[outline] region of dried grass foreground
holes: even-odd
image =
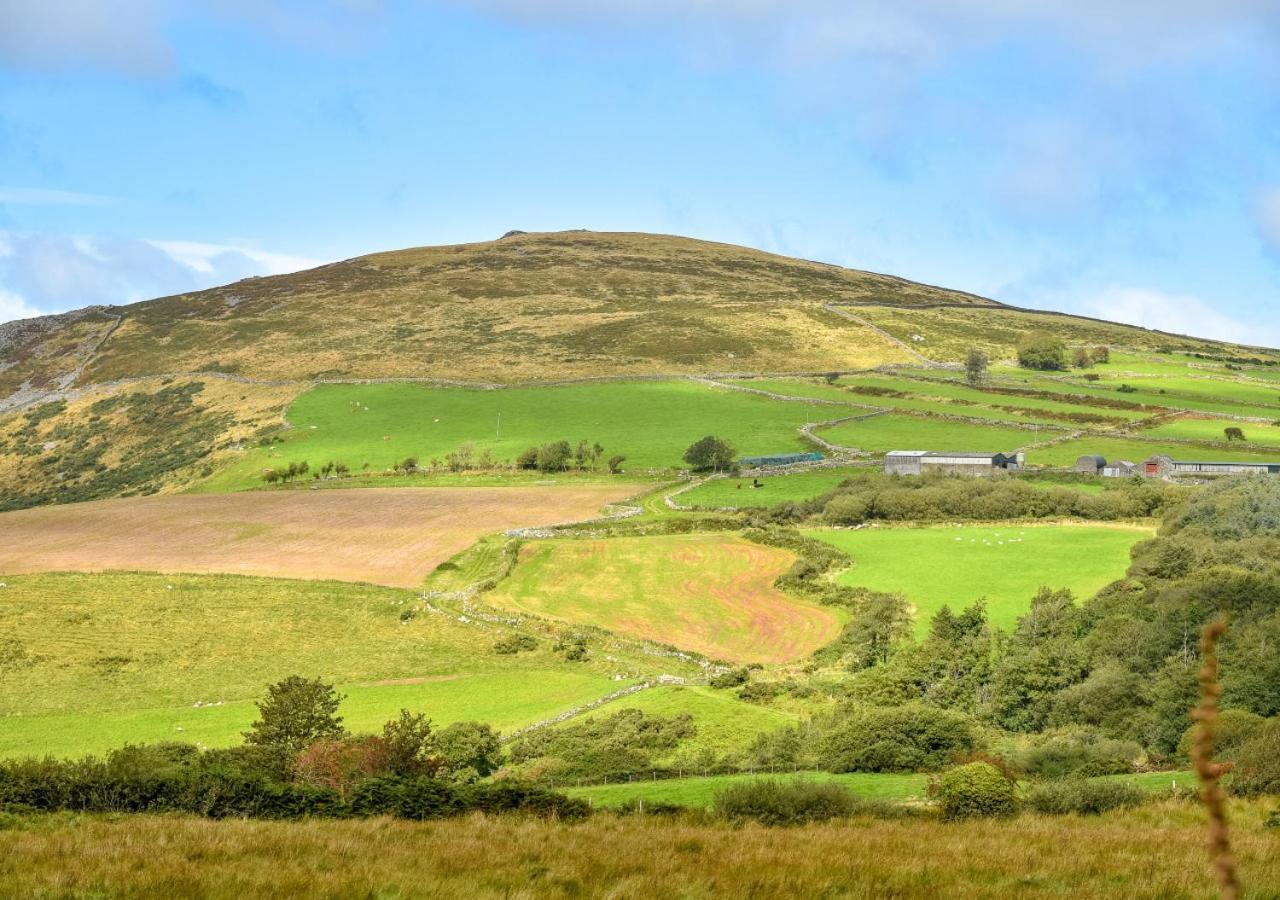
[[[925,818],[871,820],[789,829],[601,815],[579,824],[478,816],[426,824],[390,820],[281,822],[204,820],[184,817],[99,816],[0,817],[0,894],[7,896],[72,897],[200,896],[205,897],[595,897],[628,898],[793,897],[903,898],[1054,897],[1207,898],[1217,894],[1204,840],[1203,810],[1193,804],[1172,801],[1098,818],[1024,816],[1016,819],[948,824]],[[1266,803],[1237,803],[1231,813],[1245,897],[1273,897],[1280,884],[1280,835],[1263,827]]]

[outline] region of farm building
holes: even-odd
[[[820,452],[807,452],[762,456],[742,457],[738,461],[743,468],[756,468],[791,465],[802,463],[823,461],[824,457]]]
[[[1107,465],[1107,461],[1103,456],[1094,454],[1080,456],[1077,460],[1074,467],[1076,472],[1086,474],[1097,475],[1101,474]]]
[[[1020,469],[1024,456],[1020,453],[1009,454],[1001,453],[966,453],[923,451],[891,451],[885,455],[884,470],[887,474],[920,475],[931,472],[975,476],[988,476],[1001,472]]]
[[[1280,475],[1280,461],[1272,462],[1189,461],[1173,459],[1167,456],[1158,455],[1148,458],[1142,465],[1142,475],[1159,478],[1216,476],[1240,474],[1257,474]]]
[[[1130,477],[1139,473],[1139,466],[1133,462],[1121,460],[1113,463],[1109,463],[1103,466],[1100,474],[1104,477],[1123,478]]]

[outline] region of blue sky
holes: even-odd
[[[288,0],[0,0],[0,321],[99,303],[119,303],[391,248],[491,239],[508,230],[580,228],[679,233],[901,275],[1027,306],[1053,308],[1251,342],[1280,343],[1280,4],[1255,0],[1075,0],[901,0],[891,3],[821,0],[595,0],[333,0],[305,3]]]

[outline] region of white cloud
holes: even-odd
[[[0,305],[0,321],[38,314],[59,312],[96,304],[117,304],[204,289],[254,275],[280,274],[318,265],[316,260],[240,246],[184,241],[153,241],[93,236],[0,232],[0,290],[6,299]]]
[[[0,324],[9,321],[35,317],[43,314],[37,309],[28,303],[19,295],[0,289]]]
[[[322,264],[321,260],[276,253],[238,246],[184,241],[148,241],[154,246],[164,251],[176,260],[197,272],[208,274],[217,272],[221,261],[231,257],[244,257],[260,267],[260,274],[272,275],[289,273],[315,267]]]
[[[1197,54],[1225,36],[1273,33],[1280,25],[1280,10],[1272,0],[1127,0],[1119,5],[1112,0],[969,0],[963,4],[949,0],[613,0],[436,0],[438,5],[460,6],[527,24],[629,30],[638,27],[666,30],[674,40],[694,46],[734,46],[751,56],[763,49],[782,60],[853,55],[928,62],[950,53],[995,44],[1033,32],[1063,39],[1111,64],[1126,67]]]
[[[1255,206],[1255,219],[1261,235],[1271,250],[1280,253],[1280,187],[1272,187],[1261,190],[1258,194]]]
[[[1220,312],[1207,302],[1192,295],[1167,293],[1149,289],[1114,287],[1106,290],[1085,303],[1084,313],[1103,319],[1196,337],[1211,338],[1254,346],[1280,347],[1280,329],[1239,320]]]
[[[209,0],[0,0],[0,67],[47,72],[82,69],[103,70],[135,78],[170,77],[177,71],[174,48],[164,32],[176,20],[211,17],[242,24],[287,40],[335,49],[359,40],[361,27],[384,9],[382,0]]]

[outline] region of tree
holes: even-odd
[[[423,714],[414,714],[405,709],[401,709],[397,718],[384,724],[381,739],[384,745],[385,759],[385,769],[391,774],[404,776],[418,774],[432,767],[426,756],[432,734],[431,721]]]
[[[970,348],[966,360],[966,378],[969,384],[976,387],[985,383],[988,374],[989,364],[989,358],[986,353],[977,348]]]
[[[911,619],[905,599],[899,594],[869,592],[857,605],[848,628],[851,643],[858,652],[858,663],[862,668],[886,662],[894,645],[910,634]]]
[[[592,471],[596,470],[599,461],[604,451],[604,448],[598,441],[592,445],[591,451]]]
[[[333,686],[319,679],[307,679],[294,674],[268,687],[266,697],[258,702],[259,717],[243,735],[247,744],[269,749],[276,754],[283,773],[295,756],[314,742],[323,739],[339,739],[345,735],[341,717],[335,714],[344,697],[336,692]]]
[[[1072,354],[1072,364],[1074,368],[1081,369],[1091,368],[1095,361],[1093,356],[1090,351],[1082,347],[1077,347]]]
[[[621,470],[621,464],[626,461],[626,456],[618,454],[613,456],[608,460],[607,464],[610,474],[619,474]]]
[[[436,757],[446,773],[456,781],[470,781],[491,775],[501,764],[501,744],[498,736],[489,725],[476,722],[457,722],[436,733],[429,743],[429,750]]]
[[[1247,440],[1243,431],[1240,427],[1234,426],[1224,428],[1224,434],[1227,441],[1239,440],[1243,442],[1247,441]]]
[[[1110,362],[1110,351],[1108,346],[1096,346],[1091,351],[1091,355],[1093,362],[1101,364],[1106,364]]]
[[[732,467],[736,452],[732,445],[725,441],[709,434],[691,445],[686,451],[682,459],[696,471],[718,471]]]
[[[574,452],[574,461],[575,465],[578,470],[585,470],[590,457],[590,447],[585,439],[581,439],[578,444]]]
[[[1025,335],[1017,347],[1019,364],[1024,368],[1045,371],[1058,371],[1066,369],[1066,345],[1061,339],[1047,332],[1035,331]]]
[[[573,452],[569,442],[562,440],[557,442],[546,444],[539,448],[537,456],[537,468],[544,472],[554,472],[567,470]]]
[[[537,446],[530,446],[521,451],[517,457],[515,463],[517,468],[522,469],[533,469],[537,468],[539,449]]]

